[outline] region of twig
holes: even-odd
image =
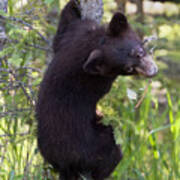
[[[19,85],[19,86],[22,90],[23,91],[25,96],[26,96],[28,101],[33,105],[35,104],[34,101],[29,95],[26,89],[21,81],[18,81],[18,79],[15,73],[11,70],[10,69],[10,73],[14,78]]]
[[[139,107],[142,103],[148,91],[149,85],[151,84],[152,80],[150,79],[147,84],[144,91],[142,96],[139,100],[135,106],[136,109],[139,108]]]
[[[52,53],[53,52],[51,46],[45,47],[43,47],[37,44],[30,44],[26,42],[25,41],[25,45],[29,47],[31,47],[42,50],[48,52]],[[17,44],[20,42],[17,40],[7,39],[8,43],[13,43]]]
[[[50,48],[46,48],[38,45],[28,44],[26,42],[26,45],[30,47],[37,48],[39,49],[47,52],[47,51],[51,53],[53,53],[52,49]]]
[[[144,45],[154,40],[155,40],[159,39],[155,36],[151,36],[146,38],[145,38],[143,42],[143,46]]]
[[[28,69],[26,70],[31,70],[32,73],[32,71],[42,73],[42,70],[37,68],[25,66],[22,67],[17,69],[17,70]]]

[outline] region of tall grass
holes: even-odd
[[[113,174],[113,179],[121,179],[125,180],[127,179],[150,180],[176,180],[180,178],[180,169],[179,171],[180,163],[179,161],[180,157],[180,130],[179,107],[180,100],[176,102],[172,100],[169,92],[167,91],[163,108],[159,106],[156,94],[152,94],[150,86],[148,92],[143,102],[139,108],[135,110],[135,105],[137,102],[125,98],[126,83],[128,79],[123,80],[120,78],[115,85],[110,95],[106,97],[102,104],[104,113],[106,114],[105,122],[110,122],[114,126],[117,143],[120,143],[123,151],[124,157]],[[118,92],[124,89],[124,93]],[[137,88],[139,85],[137,81]]]

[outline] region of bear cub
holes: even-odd
[[[102,117],[96,111],[96,105],[101,98],[110,91],[113,82],[118,75],[134,75],[141,74],[147,77],[153,77],[157,72],[157,67],[152,58],[148,55],[143,46],[142,42],[136,34],[131,28],[125,16],[119,12],[115,13],[107,28],[101,26],[92,20],[81,20],[81,15],[76,0],[71,0],[62,11],[57,31],[53,42],[54,57],[48,67],[41,84],[36,109],[36,116],[38,123],[38,146],[42,155],[60,174],[62,180],[77,180],[84,176],[96,180],[103,180],[109,176],[122,158],[120,147],[115,144],[112,127],[103,125],[99,121]]]

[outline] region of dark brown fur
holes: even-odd
[[[58,170],[63,180],[76,180],[80,178],[80,174],[85,175],[89,174],[94,180],[102,180],[110,175],[122,157],[121,150],[115,143],[113,135],[113,129],[109,126],[105,126],[99,123],[100,117],[96,113],[96,106],[98,101],[109,91],[114,80],[120,74],[125,75],[132,74],[136,74],[135,70],[129,71],[128,67],[140,63],[134,58],[128,57],[130,50],[141,43],[136,34],[132,31],[123,15],[117,12],[107,30],[90,20],[81,20],[79,12],[76,3],[72,0],[66,6],[62,13],[57,32],[54,41],[54,49],[55,55],[46,72],[40,88],[37,106],[36,107],[36,114],[38,121],[38,146],[44,158]]]

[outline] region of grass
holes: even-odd
[[[180,101],[176,103],[178,107],[174,107],[175,102],[173,102],[168,91],[166,94],[166,100],[167,104],[164,108],[160,110],[158,102],[156,95],[151,93],[151,89],[149,86],[149,91],[139,109],[135,109],[136,102],[128,99],[124,101],[124,98],[118,96],[119,92],[119,89],[122,89],[123,83],[121,79],[116,82],[119,86],[113,88],[114,92],[107,96],[105,101],[102,102],[103,107],[104,111],[107,115],[107,122],[111,122],[115,129],[115,135],[118,143],[121,143],[124,156],[123,160],[120,163],[113,175],[113,179],[120,179],[127,180],[125,179],[152,180],[160,179],[165,180],[175,180],[180,178],[180,173],[178,167],[180,167],[180,164],[178,160],[180,157],[180,133],[179,112],[178,110]],[[109,107],[113,100],[117,102],[115,106],[113,114],[108,112]],[[115,119],[111,119],[112,117],[116,117]]]

